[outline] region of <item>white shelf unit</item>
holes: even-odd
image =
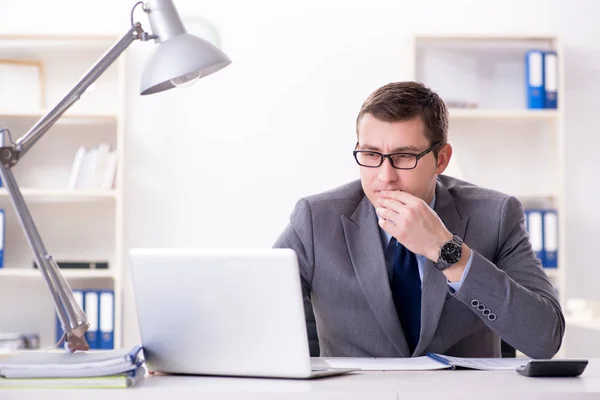
[[[13,168],[13,172],[47,249],[56,261],[108,261],[108,269],[62,269],[62,273],[74,290],[114,290],[114,347],[118,348],[122,346],[123,262],[123,196],[124,92],[125,58],[124,54],[109,68],[24,156],[22,160]],[[0,108],[0,127],[10,129],[13,141],[22,136],[49,110],[58,102],[119,38],[115,36],[49,35],[0,35],[0,59],[37,61],[41,64],[43,73],[41,78],[42,104],[26,109],[14,109]],[[56,338],[56,319],[53,301],[40,271],[32,266],[34,258],[7,192],[3,187],[0,191],[0,208],[5,209],[4,260],[0,273],[0,302],[6,306],[0,308],[0,332],[34,332],[39,334],[41,348],[52,346]],[[109,144],[117,153],[117,166],[115,184],[112,189],[68,189],[68,183],[76,151],[80,146],[95,147],[102,143]]]
[[[558,291],[561,304],[565,304],[566,274],[567,269],[564,234],[565,230],[564,181],[564,59],[559,39],[555,36],[533,35],[439,35],[421,34],[413,36],[412,63],[412,79],[424,83],[438,93],[449,105],[449,142],[453,145],[454,154],[446,174],[492,189],[513,195],[520,199],[526,208],[531,207],[553,208],[557,210],[559,222],[558,268],[545,270]],[[558,109],[527,109],[526,98],[525,53],[533,49],[557,51],[558,63]],[[465,108],[453,108],[452,104],[463,104]]]

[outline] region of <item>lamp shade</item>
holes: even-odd
[[[140,89],[141,95],[147,95],[170,89],[176,86],[171,80],[181,79],[185,82],[189,78],[208,76],[232,63],[228,56],[209,42],[203,39],[188,33],[181,33],[157,44],[157,48],[148,61],[143,72]]]

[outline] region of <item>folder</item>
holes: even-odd
[[[544,52],[537,50],[532,50],[527,52],[525,57],[526,71],[526,81],[527,107],[530,109],[543,109],[545,105],[544,76]]]
[[[99,349],[114,349],[114,291],[101,291],[99,294],[100,301],[99,302]]]
[[[552,51],[544,52],[544,81],[545,103],[545,108],[552,109],[556,109],[557,107],[558,84],[557,65],[557,57],[556,52]]]
[[[72,292],[76,303],[85,311],[84,296],[84,292],[80,290],[73,290]],[[61,339],[64,333],[58,314],[56,314],[56,344]],[[68,342],[64,342],[64,348],[67,349],[68,347]]]
[[[86,291],[84,294],[85,308],[84,308],[89,324],[89,328],[85,334],[85,337],[89,345],[90,349],[98,349],[98,342],[99,306],[98,292],[94,291]]]
[[[3,268],[4,264],[4,247],[5,227],[5,211],[4,209],[0,209],[0,268]]]
[[[543,223],[544,232],[543,237],[545,268],[558,268],[558,222],[556,210],[546,210],[543,214],[544,218]]]
[[[544,265],[543,248],[543,218],[541,210],[528,210],[528,218],[529,234],[531,245],[536,257],[541,260],[543,266]]]

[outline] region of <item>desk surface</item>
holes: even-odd
[[[421,399],[459,398],[463,399],[497,399],[518,398],[517,394],[524,394],[527,399],[586,398],[600,398],[600,359],[591,359],[583,375],[577,378],[526,378],[514,372],[457,370],[421,371],[387,371],[355,372],[347,375],[309,380],[174,376],[150,376],[137,386],[129,389],[77,390],[73,389],[59,390],[44,390],[42,398],[56,400],[95,400],[176,399],[310,399],[328,400],[345,399],[361,399],[370,400],[381,399],[400,400],[417,396]],[[2,389],[0,393],[1,400],[13,400],[28,399],[41,395],[40,389]]]

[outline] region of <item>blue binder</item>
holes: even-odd
[[[59,318],[57,312],[55,315],[55,343],[58,343],[59,339],[60,341],[64,332],[64,331],[62,328],[62,326]]]
[[[73,296],[77,304],[84,310],[85,310],[84,305],[84,292],[80,290],[73,290]],[[58,314],[55,314],[56,324],[56,344],[61,338],[64,333]],[[68,345],[65,341],[64,346],[64,348],[68,348]]]
[[[532,209],[528,209],[526,212],[528,216],[528,229],[530,241],[531,245],[536,257],[541,260],[542,266],[545,264],[544,256],[543,223],[543,215],[542,210]]]
[[[545,108],[552,109],[557,109],[558,84],[558,76],[557,71],[558,65],[556,52],[552,51],[548,51],[544,53],[544,78]]]
[[[545,268],[558,268],[558,219],[556,210],[545,210],[543,214],[543,222],[544,234],[543,236]]]
[[[0,268],[3,268],[4,264],[4,247],[5,227],[5,211],[4,209],[0,209]]]
[[[99,308],[99,299],[98,292],[93,290],[84,292],[84,309],[89,323],[89,327],[86,333],[85,332],[85,337],[89,345],[90,349],[98,349],[98,332],[99,314],[98,316]]]
[[[114,292],[110,290],[105,291],[99,291],[99,347],[101,349],[114,349]]]
[[[526,73],[526,81],[527,107],[530,109],[543,109],[545,106],[544,72],[544,52],[537,50],[532,50],[527,52],[525,57]]]

